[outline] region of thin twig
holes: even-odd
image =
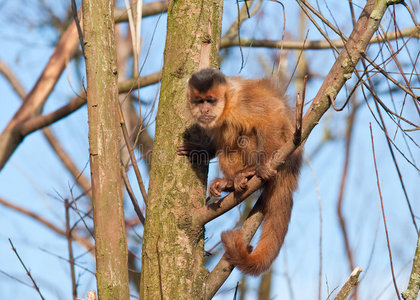
[[[254,47],[275,48],[279,48],[295,50],[305,49],[306,50],[322,50],[334,48],[344,48],[346,42],[341,39],[333,39],[329,42],[325,40],[313,40],[305,42],[301,40],[266,40],[246,39],[242,38],[241,43],[242,47]],[[403,29],[399,33],[389,32],[382,37],[376,36],[369,41],[369,44],[383,43],[385,39],[390,40],[395,40],[403,37],[412,36],[416,38],[420,38],[420,30],[414,26]],[[221,40],[221,48],[235,47],[239,45],[239,40],[232,38],[228,39],[224,37]]]
[[[315,20],[307,10],[304,6],[304,4],[307,5],[306,1],[298,0],[297,1],[297,2],[303,11],[306,15],[311,21],[313,25],[314,25],[329,44],[332,49],[337,53],[339,53],[339,51],[332,41],[328,36],[321,28]],[[327,20],[323,20],[324,24],[329,23]]]
[[[299,145],[301,143],[302,125],[303,102],[301,99],[300,95],[301,94],[297,93],[296,98],[296,121],[295,128],[294,137],[293,141],[295,145]]]
[[[138,183],[143,199],[144,203],[147,205],[147,193],[145,189],[141,174],[139,170],[137,162],[134,154],[134,150],[131,143],[128,132],[125,122],[124,117],[121,110],[121,104],[119,104],[118,107],[121,129],[122,129],[124,140],[129,153],[130,159],[136,176]]]
[[[123,165],[121,169],[121,170],[123,181],[130,199],[133,205],[135,211],[142,225],[144,226],[145,220],[145,219],[141,210],[139,206],[138,202],[132,189],[127,175],[125,169]]]
[[[313,178],[315,186],[315,188],[318,200],[319,214],[319,230],[320,234],[319,239],[319,261],[318,284],[318,300],[321,300],[322,285],[323,263],[323,246],[322,248],[323,243],[322,239],[323,235],[323,224],[322,203],[322,199],[318,181],[310,159],[308,155],[305,153],[304,157],[307,164],[311,171]]]
[[[368,76],[368,80],[369,86],[365,82],[364,84],[369,90],[374,97],[376,110],[377,110],[382,126],[381,126],[386,137],[388,147],[398,174],[399,178],[406,200],[410,213],[414,227],[418,232],[418,227],[415,218],[414,212],[410,201],[407,194],[400,170],[397,162],[395,156],[394,152],[392,148],[391,143],[395,146],[398,151],[400,151],[395,145],[393,141],[388,137],[388,132],[378,104],[382,102],[377,96],[374,90],[374,86],[372,80]],[[362,63],[366,70],[366,63],[362,58]],[[402,156],[405,157],[405,155]]]
[[[29,210],[11,203],[1,198],[0,199],[0,204],[1,204],[14,210],[25,215],[30,217],[35,220],[39,222],[53,231],[60,235],[65,236],[66,232],[52,223],[38,215]],[[72,238],[89,251],[91,251],[94,247],[90,241],[89,239],[80,236],[72,232]]]
[[[302,8],[310,19],[320,32],[327,40],[336,51],[337,49],[333,46],[332,42],[325,33],[321,30],[317,24],[309,14],[302,6],[301,2],[312,11],[311,12],[321,19],[323,23],[333,30],[334,32],[340,36],[343,42],[347,42],[348,38],[337,28],[326,19],[317,11],[305,0],[298,0],[298,3]],[[391,76],[364,53],[361,53],[363,58],[365,59],[376,69],[384,76],[411,96],[415,99],[418,97],[410,90],[405,86],[404,86]],[[414,31],[420,32],[420,27],[416,26]],[[380,39],[386,43],[387,39]],[[397,34],[394,35],[397,36]]]
[[[84,43],[84,38],[81,26],[80,17],[79,19],[77,7],[75,0],[71,0],[71,5],[73,17],[74,20],[76,25],[79,38],[80,44],[82,51],[83,57],[85,57],[84,51],[85,41]],[[80,8],[80,13],[81,15],[82,11]]]
[[[35,281],[30,272],[27,268],[22,260],[19,255],[10,238],[8,239],[13,251],[14,251],[21,264],[25,270],[28,276],[31,280],[34,286],[33,286],[39,295],[42,300],[46,300],[45,299],[42,294],[38,286]]]
[[[69,258],[70,269],[71,273],[72,289],[73,299],[77,299],[77,286],[75,276],[75,264],[72,245],[71,229],[70,222],[69,210],[71,206],[70,206],[69,202],[66,198],[64,201],[65,207],[65,216],[66,234]]]
[[[345,146],[345,157],[344,164],[341,177],[340,184],[339,192],[337,200],[337,214],[339,221],[342,234],[344,241],[345,250],[347,255],[349,266],[350,271],[354,269],[354,260],[353,253],[351,249],[349,238],[347,230],[347,226],[344,217],[342,208],[343,204],[345,187],[347,182],[348,169],[350,158],[350,152],[351,148],[352,136],[354,125],[356,113],[359,105],[354,105],[353,109],[347,118],[347,124]],[[354,293],[357,299],[357,287],[355,287]]]
[[[370,123],[370,130],[372,147],[372,151],[373,157],[376,176],[379,195],[382,214],[387,243],[390,265],[392,276],[394,286],[398,299],[400,299],[401,300],[399,291],[397,286],[396,281],[393,265],[392,255],[389,238],[386,219],[384,209],[383,201],[380,184],[377,166],[376,161],[374,143],[372,129],[372,127]]]
[[[243,22],[247,17],[246,7],[242,6],[240,13],[240,17],[236,18],[235,19],[230,26],[224,35],[221,39],[227,42],[232,41],[235,39],[238,34],[238,32],[237,31],[241,24],[237,24],[238,20],[239,21]],[[253,16],[258,10],[261,5],[262,2],[263,1],[259,0],[252,11],[250,16]],[[253,4],[254,0],[251,1],[251,7]],[[239,46],[239,39],[237,39],[238,44]]]
[[[41,248],[39,248],[39,250],[48,254],[54,257],[64,261],[67,263],[69,263],[69,262],[68,258],[61,256],[48,250]],[[85,254],[81,254],[80,256],[75,258],[75,263],[74,261],[75,266],[76,266],[82,270],[86,271],[87,272],[92,275],[95,275],[95,271],[93,271],[89,269],[83,265],[76,262],[77,258],[79,258]],[[86,252],[85,253],[86,255]]]
[[[289,80],[284,89],[286,91],[288,88],[292,80],[297,69],[297,67],[299,63],[303,53],[303,48],[299,53],[299,55],[296,62],[293,70]],[[308,30],[305,37],[304,42],[305,43],[307,39],[309,32],[309,30]]]
[[[240,73],[244,67],[244,57],[242,49],[241,41],[240,30],[241,23],[242,23],[240,18],[241,16],[239,5],[239,4],[238,0],[236,0],[237,10],[237,32],[239,43],[239,47],[241,58],[241,66],[239,72]],[[247,6],[246,7],[248,10]]]
[[[328,95],[334,110],[338,112],[343,110],[347,104],[350,98],[348,97],[346,101],[341,108],[338,108],[336,107],[334,98],[332,94],[330,94]]]

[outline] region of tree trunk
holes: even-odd
[[[182,141],[186,131],[191,129],[192,121],[186,108],[185,97],[186,83],[191,73],[201,68],[211,66],[216,68],[220,36],[222,8],[222,0],[203,1],[191,0],[189,1],[170,1],[168,10],[167,33],[161,89],[156,125],[156,130],[152,161],[142,257],[142,268],[140,292],[142,299],[201,299],[204,294],[203,283],[207,273],[203,265],[204,236],[202,228],[193,228],[188,222],[191,218],[191,210],[204,205],[207,174],[207,166],[192,167],[186,158],[177,156],[176,148]]]
[[[84,48],[86,59],[87,81],[87,100],[89,123],[90,164],[92,181],[93,209],[94,216],[96,263],[96,274],[99,299],[103,300],[112,299],[129,299],[127,254],[121,181],[120,144],[120,130],[118,110],[118,92],[113,10],[113,1],[103,0],[84,0],[83,5],[83,20],[85,44]]]

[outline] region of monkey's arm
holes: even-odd
[[[256,143],[257,153],[258,153],[255,171],[256,171],[256,175],[266,181],[269,180],[275,176],[277,172],[277,170],[271,168],[270,163],[272,154],[267,151],[268,147],[267,146],[267,135],[261,130],[254,129],[256,137]],[[276,137],[271,137],[274,138]]]
[[[189,142],[185,141],[177,147],[177,154],[180,156],[187,156],[191,163],[200,164],[204,164],[202,163],[208,164],[211,159],[215,157],[216,149],[210,144],[204,144],[193,142]]]
[[[210,159],[214,158],[216,155],[216,148],[214,144],[210,138],[201,128],[196,127],[186,136],[184,136],[184,140],[177,148],[177,152],[179,156],[187,156],[192,163],[197,163],[199,164],[204,163],[208,164]]]

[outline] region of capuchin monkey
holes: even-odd
[[[302,159],[302,147],[298,148],[278,170],[272,169],[269,164],[272,157],[287,141],[293,139],[295,127],[295,114],[289,107],[283,94],[270,79],[244,79],[240,77],[227,77],[218,70],[207,68],[194,73],[188,81],[187,92],[187,104],[192,116],[198,125],[209,138],[210,142],[205,149],[210,156],[217,155],[220,167],[225,177],[214,179],[209,188],[209,195],[216,197],[221,196],[221,191],[232,191],[239,193],[245,191],[249,177],[256,175],[265,181],[260,199],[263,209],[264,223],[260,239],[255,249],[245,244],[240,230],[233,230],[222,233],[221,237],[227,260],[246,274],[257,275],[268,270],[278,254],[283,243],[289,224],[293,202],[293,192],[296,188]],[[189,156],[194,151],[189,143],[185,143],[177,149],[179,154]]]

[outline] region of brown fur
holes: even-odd
[[[242,192],[246,187],[247,178],[255,173],[266,181],[260,200],[263,204],[264,222],[261,237],[256,248],[251,253],[251,247],[244,245],[241,230],[234,230],[222,233],[222,240],[228,261],[247,274],[258,275],[267,270],[277,256],[283,243],[289,223],[293,201],[292,195],[297,186],[298,175],[301,163],[301,149],[297,149],[280,169],[272,170],[268,164],[274,152],[282,147],[288,140],[293,138],[294,128],[294,115],[288,106],[283,94],[273,84],[269,79],[245,80],[239,77],[222,78],[223,74],[216,70],[204,69],[194,74],[189,82],[187,95],[190,111],[197,122],[211,138],[219,160],[219,165],[225,176],[223,179],[216,179],[210,186],[209,193],[213,196],[220,196],[220,191],[233,189],[237,192]]]

